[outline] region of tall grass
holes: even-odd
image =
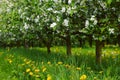
[[[69,56],[68,57],[65,53],[65,47],[52,47],[51,50],[52,50],[51,54],[47,54],[46,49],[47,48],[42,48],[34,47],[36,48],[31,48],[27,49],[23,48],[13,48],[9,49],[9,48],[4,49],[0,49],[0,80],[83,80],[81,79],[88,80],[118,80],[120,79],[119,75],[120,71],[120,50],[118,47],[110,48],[105,48],[104,47],[102,56],[103,61],[101,65],[96,65],[95,60],[95,54],[94,47],[92,48],[72,48],[72,51],[73,55]]]

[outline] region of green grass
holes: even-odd
[[[73,55],[69,56],[65,55],[65,47],[52,47],[51,50],[52,51],[51,54],[47,54],[46,49],[47,48],[41,48],[35,47],[37,48],[31,48],[27,49],[23,48],[19,48],[5,49],[1,48],[0,51],[0,80],[47,80],[47,79],[48,78],[52,78],[48,80],[80,80],[80,77],[84,75],[87,76],[86,80],[120,80],[119,74],[120,72],[120,49],[117,47],[107,47],[103,49],[103,51],[102,58],[103,60],[101,65],[96,65],[95,60],[95,54],[94,47],[92,48],[72,48],[72,51]]]

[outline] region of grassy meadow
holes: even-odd
[[[102,60],[103,60],[101,65],[96,65],[95,60],[95,54],[94,47],[90,48],[72,48],[72,54],[74,55],[68,56],[65,53],[65,47],[52,47],[51,50],[52,51],[51,54],[47,54],[46,49],[47,48],[40,48],[36,47],[27,49],[23,48],[7,48],[5,49],[1,48],[0,51],[0,80],[120,80],[120,75],[119,77],[120,71],[120,48],[118,47],[110,47],[108,46],[103,49]]]

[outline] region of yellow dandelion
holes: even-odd
[[[80,78],[80,80],[86,80],[87,77],[84,73]]]
[[[70,65],[66,64],[65,66],[66,68],[70,68]]]
[[[49,74],[47,77],[47,80],[52,80],[52,78]]]
[[[39,69],[35,69],[35,71],[37,74],[40,70]]]
[[[102,71],[98,72],[101,74],[104,72]]]
[[[12,61],[12,60],[8,60],[8,61],[11,65]]]
[[[26,64],[30,64],[31,62],[32,61],[27,61]]]
[[[21,64],[23,66],[26,64],[23,64],[25,63]]]
[[[94,80],[97,80],[97,77],[94,77]]]
[[[81,70],[81,68],[79,67],[77,67],[76,70]]]
[[[46,63],[50,65],[52,63],[49,61]]]
[[[42,70],[42,72],[45,72],[46,70],[45,66]]]
[[[63,64],[63,62],[58,62],[59,65]]]
[[[28,60],[26,59],[22,60],[25,62]]]
[[[26,72],[30,72],[30,71],[29,67],[27,70],[26,68]]]
[[[41,76],[39,75],[35,75],[36,78],[39,78]]]
[[[33,72],[29,72],[29,75],[32,76],[33,74]]]
[[[45,62],[41,62],[43,66],[44,63]]]

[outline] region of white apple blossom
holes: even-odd
[[[59,23],[60,19],[60,18],[61,17],[57,16],[57,20]]]
[[[72,2],[72,0],[68,0],[68,4],[71,4]]]
[[[114,29],[113,28],[109,28],[109,32],[110,34],[114,34]]]
[[[53,13],[61,13],[58,11],[53,11]]]
[[[93,23],[95,26],[97,24],[97,20],[95,19]]]
[[[77,8],[76,4],[73,8],[72,6],[72,9],[76,9]]]
[[[93,14],[90,19],[92,21],[96,20],[95,19],[95,16]]]
[[[59,0],[54,0],[55,3],[59,2],[57,1]]]
[[[29,25],[26,23],[24,23],[24,28],[27,29],[29,28]]]
[[[63,14],[66,10],[65,6],[64,8],[63,6],[61,11]]]
[[[38,23],[40,21],[38,20],[40,19],[36,18],[34,19],[35,23]]]
[[[67,13],[70,14],[71,12],[71,8],[70,6],[67,10]]]
[[[25,17],[27,18],[25,19],[29,21],[31,19],[29,17]]]
[[[85,27],[87,28],[89,25],[89,21],[87,19],[85,22]]]
[[[35,23],[38,23],[39,21],[39,15],[34,19]]]
[[[57,25],[54,21],[50,26],[52,28],[56,26]]]
[[[53,10],[53,8],[49,8],[46,10],[51,11]]]
[[[68,19],[64,19],[63,24],[65,26],[69,26],[69,20]]]

